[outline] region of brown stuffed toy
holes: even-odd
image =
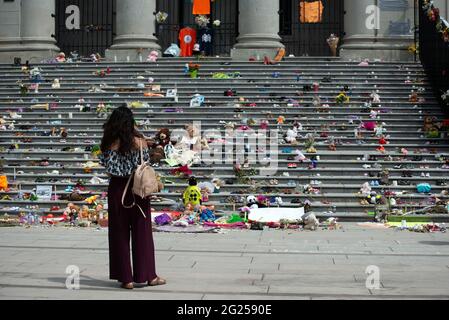
[[[154,139],[151,139],[147,141],[148,144],[150,148],[150,160],[151,164],[155,164],[158,165],[164,158],[165,160],[165,152],[164,150],[165,146],[169,144],[171,140],[171,134],[169,129],[167,128],[163,128],[159,130]]]
[[[424,118],[424,122],[423,129],[424,132],[428,132],[432,130],[434,126],[434,122],[432,117],[428,116]]]
[[[419,100],[418,93],[417,93],[413,91],[412,91],[410,95],[409,96],[409,102],[413,102],[414,103],[419,102]]]
[[[170,143],[171,135],[170,130],[167,128],[161,128],[156,135],[155,139],[156,147],[159,147],[163,149],[164,147]]]

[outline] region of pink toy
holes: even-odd
[[[156,62],[159,56],[159,53],[156,51],[151,51],[147,59],[147,62]]]

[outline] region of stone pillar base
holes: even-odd
[[[406,49],[380,49],[376,48],[354,49],[347,48],[340,50],[340,55],[341,59],[345,60],[360,61],[364,59],[369,59],[371,62],[375,59],[379,59],[383,61],[397,61],[412,62],[415,60],[415,56]]]
[[[414,61],[415,57],[414,54],[409,52],[408,49],[414,42],[413,38],[408,37],[388,38],[378,38],[375,43],[372,38],[364,38],[352,37],[344,40],[345,42],[340,49],[340,57],[344,60],[353,60],[360,61],[364,59],[371,59],[369,60],[380,59],[383,61]]]
[[[60,52],[57,50],[36,50],[30,51],[32,50],[25,51],[21,50],[21,51],[12,50],[10,51],[0,51],[0,63],[4,63],[13,64],[15,56],[21,58],[23,64],[28,61],[32,64],[41,63],[42,61],[50,59],[55,57]]]
[[[264,57],[265,56],[270,57],[268,58],[274,59],[279,49],[277,48],[234,48],[232,49],[231,50],[231,58],[234,60],[239,60],[248,61],[250,57],[254,57],[260,61],[263,61]]]

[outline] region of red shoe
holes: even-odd
[[[297,168],[297,164],[295,163],[290,163],[289,165],[288,163],[288,168]]]

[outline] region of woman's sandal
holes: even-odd
[[[155,286],[164,285],[166,284],[166,280],[163,279],[159,277],[156,277],[155,279],[150,282],[148,282],[148,286]]]
[[[134,289],[133,283],[122,283],[121,286],[121,288],[125,289],[130,290]]]

